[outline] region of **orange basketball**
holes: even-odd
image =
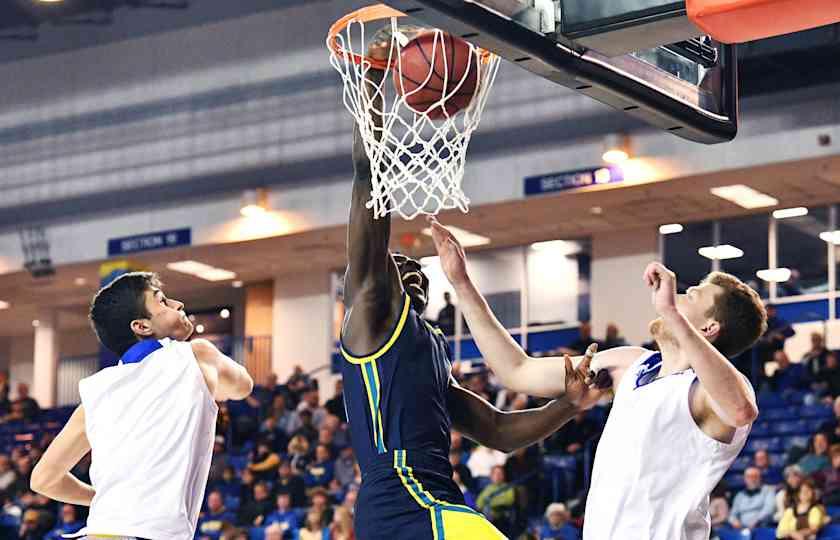
[[[445,116],[451,116],[468,106],[476,93],[478,81],[478,56],[465,41],[446,33],[428,32],[417,37],[406,44],[402,49],[400,55],[401,69],[394,69],[393,79],[397,93],[404,96],[407,105],[417,112],[426,113],[431,119],[439,119]]]

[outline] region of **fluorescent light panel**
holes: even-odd
[[[714,260],[722,260],[738,258],[743,256],[744,252],[740,249],[731,245],[726,244],[724,245],[700,247],[697,252],[702,256]]]
[[[778,205],[779,201],[768,195],[755,190],[748,186],[741,184],[711,188],[710,191],[715,196],[722,198],[747,209],[752,209]]]
[[[766,282],[785,282],[789,280],[791,276],[791,270],[787,268],[778,268],[774,269],[766,269],[757,271],[756,276]]]
[[[0,310],[10,309],[10,303],[5,301],[0,301]]]
[[[171,270],[190,275],[209,281],[220,281],[231,280],[236,277],[236,273],[226,270],[214,267],[197,261],[189,260],[166,264],[167,268]]]
[[[487,237],[483,236],[452,226],[446,226],[463,247],[471,247],[489,244],[492,241]],[[426,228],[422,230],[422,234],[431,237],[432,235],[432,228]]]
[[[826,242],[831,243],[835,245],[840,245],[840,230],[836,230],[830,231],[823,232],[819,234],[819,238]]]
[[[804,216],[808,214],[808,209],[804,207],[793,207],[795,208],[780,209],[773,212],[773,217],[777,219],[783,219]]]
[[[580,245],[575,242],[560,240],[554,240],[552,241],[538,242],[530,245],[531,249],[540,252],[550,252],[566,256],[572,255],[580,252],[581,250]]]
[[[659,233],[663,235],[680,233],[684,230],[683,225],[676,223],[672,224],[667,224],[659,226]]]

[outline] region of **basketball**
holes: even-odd
[[[405,97],[405,103],[416,112],[426,113],[429,118],[438,119],[455,114],[469,105],[476,92],[478,81],[478,67],[479,59],[466,42],[447,33],[430,32],[418,36],[403,47],[400,54],[400,69],[394,69],[394,83],[397,93]]]

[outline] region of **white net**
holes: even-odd
[[[439,30],[431,30],[433,38],[425,31],[423,40],[433,48],[428,56],[429,69],[425,80],[406,83],[403,77],[403,49],[412,42],[402,34],[396,17],[390,17],[390,45],[385,66],[391,66],[380,80],[368,73],[375,67],[365,55],[369,36],[365,36],[365,22],[353,17],[343,30],[330,38],[331,63],[344,80],[343,102],[357,123],[371,167],[373,189],[367,207],[372,208],[376,219],[394,212],[410,220],[421,214],[436,214],[445,209],[458,208],[465,213],[470,202],[461,188],[467,148],[472,134],[477,127],[499,65],[499,58],[468,43],[467,67],[457,79],[451,74],[461,71],[449,68],[455,53],[447,48],[455,48],[457,42]],[[419,103],[437,83],[427,86],[433,75],[443,81],[443,89],[435,95],[436,100]],[[468,105],[456,111],[468,99]]]

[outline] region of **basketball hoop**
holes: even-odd
[[[335,22],[330,29],[327,39],[331,63],[341,76],[343,83],[343,102],[357,123],[371,167],[373,189],[367,207],[372,208],[376,219],[395,212],[408,220],[422,214],[436,215],[440,210],[457,208],[467,213],[469,202],[461,187],[467,148],[473,131],[477,128],[499,65],[499,57],[469,43],[468,66],[460,80],[446,81],[449,69],[443,69],[443,78],[435,72],[435,62],[448,61],[445,51],[447,35],[442,31],[434,29],[433,49],[428,77],[413,90],[406,90],[403,81],[402,49],[409,41],[400,33],[397,20],[405,14],[384,5],[379,4],[354,11]],[[388,19],[391,29],[387,60],[366,56],[367,40],[376,32],[365,28],[365,23]],[[421,111],[408,104],[416,92],[423,90],[433,73],[444,82],[439,99]],[[471,100],[466,106],[454,112],[446,102],[458,93],[468,75],[475,77],[477,69],[477,78]],[[383,70],[386,74],[379,83],[370,80],[367,73],[372,69]],[[377,127],[376,118],[381,118],[381,128]],[[454,48],[454,39],[449,37],[450,46]]]

